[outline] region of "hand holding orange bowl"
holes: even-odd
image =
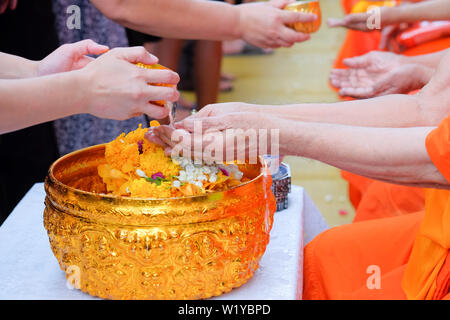
[[[283,9],[289,11],[305,13],[314,14],[318,16],[317,20],[310,22],[298,22],[293,24],[287,25],[294,29],[299,32],[308,33],[313,33],[319,30],[321,23],[321,12],[320,5],[319,1],[313,1],[298,1],[294,3],[289,4]]]
[[[170,69],[159,64],[149,65],[148,65],[141,63],[137,63],[136,65],[141,68],[150,69],[169,70],[171,70]],[[176,88],[176,85],[171,84],[157,83],[149,83],[149,85],[157,86],[161,86],[168,87]],[[167,101],[150,101],[150,103],[163,107],[165,106],[166,102]]]

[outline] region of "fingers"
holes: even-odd
[[[349,77],[348,70],[344,69],[333,69],[330,74],[330,81],[333,86],[337,88],[341,88],[350,84],[348,79]]]
[[[159,119],[163,119],[169,115],[169,111],[167,108],[159,106],[149,103],[143,103],[141,107],[140,106],[139,111],[153,118]]]
[[[73,66],[73,70],[77,70],[82,68],[84,67],[91,62],[95,60],[94,58],[86,56],[83,56],[77,61],[76,62]]]
[[[200,128],[204,131],[209,129],[224,130],[228,127],[224,124],[224,121],[221,121],[223,117],[218,117],[193,118],[190,117],[180,122],[178,127],[183,129],[189,132],[193,132],[197,129],[195,128]]]
[[[310,35],[304,33],[298,32],[292,29],[287,27],[283,27],[283,28],[279,35],[278,44],[283,47],[290,47],[294,44],[298,42],[302,42],[310,39]]]
[[[380,42],[379,47],[380,50],[384,50],[387,49],[389,42],[393,34],[395,33],[397,26],[387,26],[382,30],[381,34],[382,34]]]
[[[177,73],[170,70],[145,69],[141,68],[141,72],[144,79],[149,83],[156,83],[171,84],[176,85],[180,81],[180,77]]]
[[[81,55],[99,55],[108,51],[109,47],[108,46],[99,44],[90,39],[86,39],[78,42],[74,44],[78,48],[80,56]]]
[[[285,11],[281,12],[281,16],[284,23],[287,24],[291,24],[299,22],[303,22],[303,23],[316,21],[318,17],[314,14],[310,14],[298,12],[289,11]]]
[[[11,10],[15,10],[17,6],[17,0],[10,0],[10,2],[9,9]]]
[[[370,58],[369,58],[368,54],[367,54],[360,56],[351,58],[347,58],[343,60],[343,64],[348,67],[351,68],[363,68],[368,66]]]
[[[357,13],[355,14],[351,14],[342,19],[333,18],[329,18],[327,21],[328,26],[332,28],[337,27],[344,27],[363,31],[367,30],[367,25],[368,15],[364,13]]]
[[[347,96],[355,98],[363,99],[373,97],[375,96],[373,88],[341,88],[338,93],[342,96]]]
[[[131,63],[136,63],[141,62],[141,63],[150,65],[158,63],[158,58],[151,54],[143,47],[139,47],[121,48],[116,48],[110,51],[110,54],[120,59],[122,59]]]
[[[148,131],[145,135],[145,137],[149,142],[154,143],[164,148],[166,148],[169,146],[163,142],[153,131]]]
[[[179,93],[176,89],[176,88],[160,86],[146,85],[144,85],[141,92],[138,93],[142,95],[141,97],[145,101],[167,101],[174,102],[178,100],[179,98]]]
[[[175,130],[172,128],[166,125],[163,125],[153,128],[153,133],[157,138],[158,139],[152,138],[156,141],[158,141],[158,140],[167,146],[172,147],[172,149],[175,145],[175,143],[176,142],[172,141],[172,136]]]
[[[346,23],[344,19],[334,18],[330,18],[327,20],[327,24],[330,28],[339,27],[345,27],[346,25]]]

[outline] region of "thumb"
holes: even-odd
[[[360,56],[351,58],[347,58],[343,60],[343,64],[348,67],[351,68],[363,68],[367,66],[368,66],[369,62],[368,56],[367,55],[364,55]]]
[[[329,18],[327,21],[327,25],[331,28],[338,27],[342,27],[346,26],[346,23],[344,19],[334,18]]]
[[[299,22],[312,22],[316,20],[317,20],[317,16],[318,15],[305,13],[288,11],[284,11],[282,14],[282,19],[285,24],[289,24]]]
[[[158,58],[148,52],[144,47],[140,46],[124,48],[117,48],[113,49],[110,53],[117,58],[125,60],[131,63],[141,63],[151,65],[158,63]]]
[[[79,41],[70,45],[70,49],[72,50],[72,54],[76,54],[79,58],[85,55],[99,55],[109,50],[109,47],[104,45],[99,44],[90,39],[86,39],[86,40]]]

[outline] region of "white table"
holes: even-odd
[[[69,289],[66,283],[65,277],[51,251],[46,231],[43,226],[43,215],[45,194],[43,183],[38,183],[32,187],[0,228],[0,299],[94,299],[90,296],[76,289]],[[257,300],[296,299],[301,299],[303,280],[303,246],[315,236],[327,228],[326,223],[309,197],[301,187],[293,186],[289,199],[289,209],[276,213],[269,245],[253,278],[241,287],[214,299],[253,299]]]

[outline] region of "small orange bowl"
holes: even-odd
[[[148,65],[141,63],[137,63],[136,65],[141,68],[150,69],[170,70],[170,69],[159,64],[149,65]],[[150,85],[159,86],[169,87],[176,88],[176,85],[159,83],[149,83]],[[150,101],[150,103],[163,107],[165,106],[166,102],[167,101]]]
[[[313,33],[319,30],[321,25],[321,10],[319,1],[298,1],[287,5],[284,9],[289,11],[306,13],[315,14],[317,15],[318,19],[312,22],[298,22],[293,24],[287,25],[294,29],[299,32],[308,33]]]

